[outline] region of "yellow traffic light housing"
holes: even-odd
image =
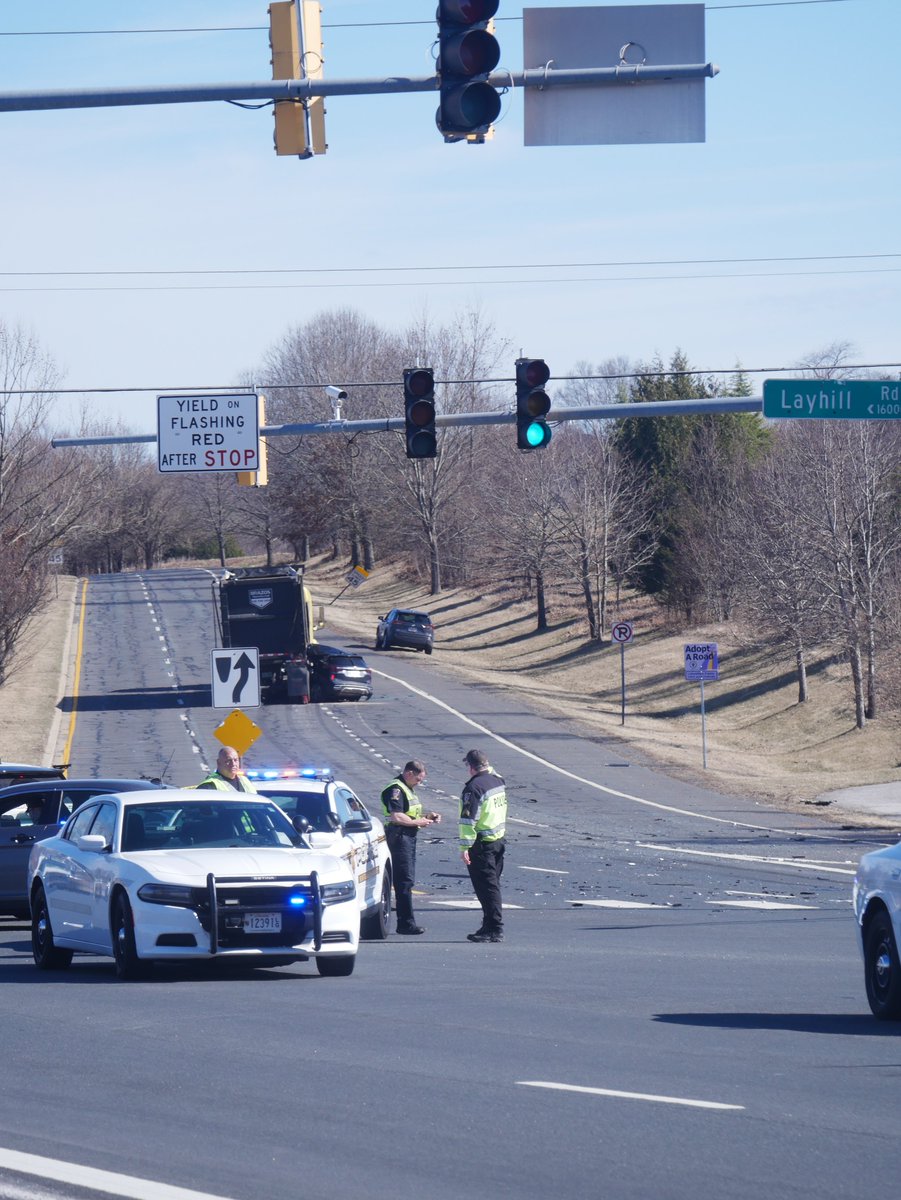
[[[323,73],[323,49],[321,29],[321,9],[318,0],[279,0],[269,6],[272,79],[320,79]],[[305,157],[326,152],[323,97],[312,97],[307,100],[276,100],[274,106],[275,127],[274,138],[276,154]]]

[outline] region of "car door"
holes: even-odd
[[[79,850],[75,841],[77,837],[88,833],[100,807],[99,803],[87,803],[78,810],[65,829],[58,848],[43,866],[42,878],[53,928],[60,937],[72,937],[85,944],[90,944],[93,915],[94,891],[93,869],[96,865],[97,854]]]
[[[112,954],[109,905],[111,890],[117,864],[111,854],[114,844],[118,808],[112,801],[101,803],[88,831],[92,835],[103,836],[108,849],[104,852],[79,851],[85,858],[85,868],[92,880],[91,919],[88,940],[100,950]]]
[[[57,822],[60,804],[60,786],[52,783],[36,791],[29,788],[23,791],[5,789],[10,793],[0,796],[0,912],[28,913],[27,871],[29,858],[33,844],[58,832]]]
[[[368,819],[368,814],[358,797],[344,785],[336,784],[333,790],[333,802],[342,826],[342,835],[348,845],[348,851],[361,902],[361,908],[368,908],[376,903],[379,895],[377,855],[372,832],[345,832],[345,826],[348,821]]]

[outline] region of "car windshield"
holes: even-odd
[[[330,833],[334,831],[335,826],[330,817],[330,810],[325,795],[318,793],[277,792],[267,790],[266,794],[291,817],[298,815],[305,817],[308,821],[312,831]]]
[[[428,623],[429,619],[426,614],[422,614],[410,612],[398,613],[395,619],[399,624],[413,624]]]
[[[183,803],[153,803],[125,806],[121,848],[123,852],[179,848],[271,847],[290,847],[298,844],[298,835],[290,823],[274,804],[269,801],[258,799],[241,804],[211,802]]]

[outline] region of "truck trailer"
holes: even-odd
[[[256,647],[259,654],[261,692],[264,703],[279,699],[302,703],[309,701],[309,673],[306,648],[315,640],[311,593],[303,583],[303,566],[277,566],[230,569],[213,581],[213,597],[220,645],[224,647]]]

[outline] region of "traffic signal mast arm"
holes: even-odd
[[[242,100],[301,100],[319,96],[330,96],[430,92],[439,90],[439,76],[431,75],[422,77],[396,77],[377,79],[298,79],[239,83],[170,85],[136,88],[123,87],[97,89],[0,91],[0,112],[191,103]],[[688,65],[625,65],[617,67],[557,69],[543,67],[519,72],[494,72],[485,81],[494,88],[574,86],[613,86],[655,81],[697,79],[715,76],[720,70],[715,64]]]
[[[762,412],[762,397],[728,397],[691,400],[616,404],[584,407],[567,407],[549,411],[544,419],[550,423],[574,421],[611,420],[638,417],[681,416],[715,413]],[[262,427],[260,434],[267,437],[311,435],[405,432],[406,420],[401,416],[366,420],[284,424]],[[434,424],[439,428],[491,425],[516,424],[517,416],[513,411],[491,411],[487,412],[436,415]],[[104,436],[80,438],[54,438],[50,443],[55,448],[76,446],[154,443],[158,440],[155,434],[144,435]]]

